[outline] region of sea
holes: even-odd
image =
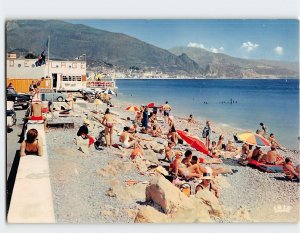
[[[147,79],[131,80],[120,79],[115,82],[118,87],[117,96],[118,100],[125,103],[131,103],[137,105],[146,104],[153,102],[157,105],[164,104],[167,100],[173,109],[171,114],[186,118],[191,114],[198,120],[202,121],[209,120],[213,122],[217,122],[225,127],[232,127],[242,130],[248,130],[255,131],[261,128],[259,124],[261,122],[268,126],[269,133],[274,133],[279,142],[284,146],[290,149],[295,149],[299,150],[299,79],[293,79],[205,79],[187,79],[173,80],[159,79],[151,80]]]

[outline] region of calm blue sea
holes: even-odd
[[[280,143],[291,149],[299,149],[299,79],[263,80],[234,80],[230,79],[222,80],[206,80],[117,80],[118,92],[118,99],[140,105],[152,102],[162,104],[168,100],[173,108],[173,114],[179,116],[188,117],[189,114],[193,114],[197,120],[202,120],[209,119],[215,122],[241,129],[254,130],[260,128],[259,123],[262,122],[268,126],[270,132],[274,132]],[[235,104],[230,104],[231,98]]]

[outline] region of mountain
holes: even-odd
[[[269,77],[267,76],[276,77],[299,77],[299,68],[298,63],[276,61],[266,60],[252,60],[233,57],[220,53],[213,53],[201,48],[187,47],[175,47],[169,50],[169,51],[177,55],[185,54],[193,60],[198,64],[200,69],[204,70],[205,76],[220,77]]]
[[[82,54],[86,54],[87,64],[89,68],[104,66],[123,71],[131,68],[140,72],[153,71],[166,73],[170,75],[203,76],[214,77],[232,77],[236,78],[245,77],[298,77],[298,67],[294,64],[262,60],[258,61],[236,58],[223,54],[212,53],[206,50],[198,48],[178,47],[168,51],[121,33],[115,33],[93,28],[79,24],[73,24],[57,20],[11,20],[6,22],[6,52],[30,53],[34,56],[39,55],[42,51],[49,35],[50,37],[50,59],[56,59],[73,60]]]
[[[63,21],[53,20],[41,21],[43,20],[16,20],[16,21],[6,21],[6,32],[7,52],[20,51],[26,51],[31,52],[37,55],[41,52],[43,46],[46,42],[49,34],[50,36],[50,59],[64,59],[71,60],[83,54],[86,54],[87,62],[90,67],[106,64],[111,66],[128,68],[135,67],[146,70],[159,70],[163,72],[167,72],[183,74],[195,74],[199,73],[199,67],[196,63],[186,56],[177,56],[170,52],[121,33],[114,33],[89,27],[84,25],[67,23]]]

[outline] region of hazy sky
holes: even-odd
[[[162,48],[167,49],[177,46],[187,46],[203,48],[213,52],[219,52],[238,57],[254,59],[269,59],[274,60],[299,61],[299,22],[296,20],[76,20],[70,21],[67,22],[83,24],[96,28],[114,32],[120,32]]]

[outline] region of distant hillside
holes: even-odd
[[[198,65],[186,56],[176,56],[168,51],[154,46],[129,36],[123,34],[110,32],[93,28],[86,26],[73,24],[55,20],[46,21],[36,20],[18,20],[16,21],[7,21],[6,25],[7,33],[7,51],[24,50],[37,54],[41,52],[42,45],[46,42],[49,34],[51,38],[50,49],[50,58],[55,59],[73,59],[82,54],[86,54],[87,60],[89,66],[97,66],[104,63],[111,64],[115,66],[132,67],[132,66],[148,70],[158,70],[166,72],[186,74],[195,74],[199,73],[199,69]]]
[[[297,63],[293,63],[277,61],[263,60],[253,60],[237,58],[233,57],[220,53],[213,53],[201,48],[185,47],[176,47],[168,50],[176,55],[185,54],[188,56],[198,64],[200,69],[204,70],[205,75],[209,76],[218,77],[266,77],[270,76],[281,77],[298,77],[299,72],[299,68]]]
[[[73,24],[57,20],[14,20],[6,22],[6,48],[7,52],[21,52],[25,53],[30,52],[35,55],[39,55],[50,34],[50,59],[61,59],[72,60],[82,54],[86,54],[88,67],[96,67],[103,65],[119,69],[128,69],[133,66],[135,70],[144,71],[156,71],[174,75],[222,77],[298,77],[298,67],[294,64],[263,60],[257,61],[243,59],[231,57],[224,54],[217,54],[201,49],[196,48],[180,47],[174,48],[169,51],[162,49],[132,37],[119,33],[114,33],[89,27],[84,25]]]

